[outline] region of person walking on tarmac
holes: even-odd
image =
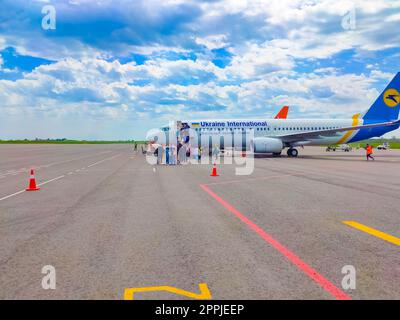
[[[166,165],[169,165],[170,163],[170,146],[168,145],[166,145],[165,149],[166,161]]]
[[[373,147],[371,145],[367,144],[365,150],[366,148],[366,160],[368,161],[370,159],[375,160],[373,156],[372,157],[373,151]]]
[[[215,145],[212,151],[212,155],[214,159],[215,157],[215,160],[217,160],[220,153],[220,150],[217,145]]]
[[[176,147],[173,143],[170,147],[170,163],[171,165],[175,165],[177,164],[176,160],[177,156],[177,152]]]
[[[159,145],[156,150],[154,154],[157,156],[157,164],[160,165],[162,164],[163,160],[164,147],[163,145]]]

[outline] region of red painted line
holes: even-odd
[[[215,193],[206,185],[203,184],[199,186],[217,201],[225,208],[232,213],[249,227],[255,232],[263,239],[278,251],[284,256],[291,262],[318,284],[326,291],[339,300],[351,300],[351,297],[337,287],[327,279],[320,274],[291,251],[284,246],[267,233],[260,227],[248,218],[234,207]]]

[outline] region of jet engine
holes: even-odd
[[[277,154],[281,153],[283,148],[283,144],[281,140],[276,138],[257,137],[259,138],[254,138],[251,143],[251,150],[255,153],[277,153]]]

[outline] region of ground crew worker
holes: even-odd
[[[373,151],[373,147],[371,145],[367,144],[366,147],[366,157],[367,161],[370,159],[374,160],[374,157],[372,155]]]

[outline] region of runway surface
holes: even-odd
[[[312,147],[299,150],[299,158],[275,157],[256,158],[253,175],[235,176],[235,165],[217,165],[219,177],[210,177],[212,165],[150,166],[141,153],[133,151],[131,145],[0,145],[0,299],[122,299],[126,288],[170,286],[199,294],[199,283],[205,283],[214,299],[400,299],[400,245],[396,243],[400,236],[400,151],[375,151],[376,162],[364,161],[364,151],[326,153],[322,148]],[[42,289],[42,268],[47,264],[56,268],[56,290]],[[356,273],[356,288],[347,290],[342,287],[342,268],[348,265],[354,266]],[[183,299],[187,297],[163,291],[135,293],[135,299]],[[31,167],[35,168],[37,181],[41,186],[41,191],[25,193]],[[369,228],[362,230],[344,221],[353,221]]]

